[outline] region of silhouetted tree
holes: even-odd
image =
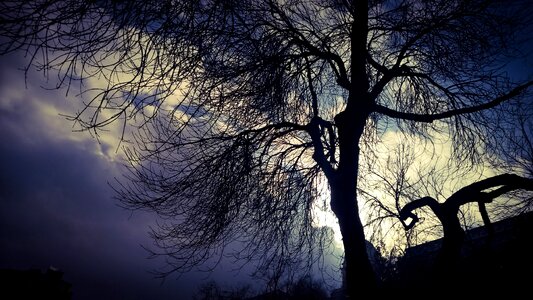
[[[0,5],[0,52],[26,51],[33,63],[45,72],[52,68],[59,70],[58,87],[79,85],[85,93],[85,107],[72,117],[83,128],[95,131],[115,121],[130,122],[141,127],[135,136],[136,146],[128,150],[132,170],[120,193],[121,200],[131,208],[150,209],[169,220],[153,233],[173,271],[186,271],[216,255],[238,240],[244,247],[234,255],[238,259],[262,258],[263,266],[281,270],[284,266],[300,262],[301,256],[316,261],[316,253],[327,244],[327,237],[313,229],[313,204],[320,199],[317,190],[326,181],[330,194],[331,209],[337,218],[343,238],[348,294],[354,295],[377,285],[366,251],[357,186],[366,179],[360,169],[361,158],[374,156],[373,146],[387,130],[430,138],[436,132],[446,132],[452,140],[454,159],[473,166],[492,142],[490,132],[512,116],[507,108],[519,105],[533,82],[513,79],[505,68],[507,62],[521,54],[513,51],[529,15],[529,3],[480,0],[379,1],[337,0],[283,1],[270,0],[122,1],[103,0],[91,1],[44,0],[40,1],[3,1]],[[103,86],[86,86],[94,77],[107,81]]]
[[[485,179],[471,184],[460,189],[441,203],[431,197],[426,197],[415,200],[405,205],[400,211],[399,216],[405,226],[406,230],[411,229],[420,219],[413,211],[423,207],[428,206],[438,218],[442,225],[444,235],[443,240],[442,247],[437,258],[436,271],[441,273],[445,276],[453,276],[450,272],[459,260],[465,236],[458,214],[460,207],[468,203],[478,203],[480,206],[480,212],[485,224],[490,226],[490,222],[489,217],[485,208],[485,204],[490,203],[496,198],[509,192],[520,189],[533,191],[533,179],[525,178],[512,174],[502,174]],[[410,222],[406,223],[404,222],[410,218]]]

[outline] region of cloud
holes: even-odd
[[[80,100],[65,96],[64,90],[42,90],[43,78],[34,72],[29,73],[28,90],[25,86],[23,73],[15,70],[15,66],[23,66],[23,61],[14,55],[1,58],[3,67],[0,73],[0,160],[0,253],[0,268],[14,268],[19,269],[38,268],[43,270],[52,265],[65,272],[65,279],[73,284],[74,299],[167,299],[179,297],[189,298],[197,284],[206,277],[202,274],[187,274],[176,281],[171,278],[163,285],[148,272],[161,266],[162,260],[146,260],[147,254],[140,244],[149,245],[148,226],[155,224],[155,216],[139,212],[131,213],[119,207],[107,182],[120,175],[119,155],[115,152],[118,139],[114,131],[99,142],[86,132],[72,132],[72,123],[59,116],[60,113],[72,113]]]
[[[65,272],[65,279],[73,284],[74,299],[189,299],[202,282],[214,279],[225,287],[241,283],[251,283],[257,289],[261,288],[249,279],[253,265],[234,271],[237,267],[228,260],[223,260],[212,273],[191,272],[180,277],[172,276],[162,284],[146,271],[160,268],[164,263],[161,259],[147,260],[147,253],[139,244],[150,246],[152,242],[147,233],[150,225],[154,225],[157,218],[152,214],[137,212],[133,214],[118,207],[111,188],[107,185],[120,175],[122,154],[116,151],[122,129],[118,122],[113,124],[97,140],[88,132],[74,132],[74,124],[61,115],[71,115],[82,108],[81,99],[60,90],[41,88],[54,86],[54,74],[49,72],[50,82],[40,74],[31,70],[28,74],[27,87],[24,81],[24,72],[14,70],[24,65],[24,60],[16,56],[0,57],[3,68],[0,72],[0,163],[0,241],[0,268],[13,268],[20,269],[35,268],[44,269],[51,265]]]

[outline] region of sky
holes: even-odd
[[[149,272],[163,266],[163,259],[148,259],[148,252],[141,247],[153,245],[148,233],[149,226],[155,224],[156,216],[145,212],[132,212],[119,207],[109,183],[120,176],[120,153],[116,153],[117,137],[103,135],[99,142],[87,132],[73,132],[72,123],[59,114],[74,112],[79,100],[65,94],[65,90],[51,90],[41,88],[53,86],[52,78],[49,82],[42,74],[30,70],[26,86],[23,71],[18,69],[26,65],[20,54],[0,57],[0,269],[39,269],[44,271],[52,266],[64,272],[64,279],[72,285],[73,299],[190,299],[198,286],[212,279],[227,287],[249,280],[244,272],[231,272],[231,267],[222,265],[213,273],[191,272],[180,277],[171,275],[164,282]]]

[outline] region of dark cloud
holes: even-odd
[[[109,144],[99,144],[86,133],[71,133],[70,124],[56,114],[64,109],[69,109],[72,103],[67,102],[63,91],[46,91],[33,84],[43,78],[31,78],[29,88],[25,89],[23,73],[14,71],[14,65],[22,66],[21,61],[12,56],[2,58],[0,92],[0,268],[28,269],[33,268],[44,270],[51,265],[65,272],[65,279],[73,285],[74,299],[186,299],[190,297],[199,282],[205,278],[204,274],[188,274],[178,279],[174,277],[168,278],[164,284],[148,272],[161,266],[162,260],[148,260],[146,251],[139,246],[152,244],[147,233],[149,225],[154,224],[155,217],[146,213],[131,213],[119,207],[107,182],[119,175],[119,165],[106,155]]]

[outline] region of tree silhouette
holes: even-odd
[[[439,254],[436,267],[437,270],[449,275],[448,269],[452,267],[458,262],[465,237],[465,233],[461,225],[458,215],[460,207],[468,203],[478,203],[480,208],[480,213],[486,226],[490,226],[490,220],[484,204],[490,203],[496,198],[504,194],[519,189],[533,191],[533,179],[524,178],[513,174],[502,174],[478,181],[460,189],[449,197],[442,203],[440,203],[432,197],[426,197],[415,200],[405,205],[400,211],[399,216],[405,226],[406,230],[411,229],[419,220],[418,216],[412,212],[415,210],[427,206],[432,210],[442,224],[444,234],[442,247]],[[412,219],[408,224],[404,221],[409,219]]]
[[[283,1],[268,0],[213,1],[75,1],[46,0],[40,1],[3,1],[0,5],[1,52],[26,51],[33,64],[45,72],[58,69],[57,87],[80,85],[86,106],[71,118],[94,133],[115,121],[140,127],[127,153],[131,163],[129,178],[119,189],[119,197],[129,208],[150,209],[169,220],[153,233],[173,271],[185,271],[233,247],[236,241],[244,246],[234,254],[236,259],[260,258],[264,267],[280,270],[304,257],[311,262],[318,259],[329,237],[313,227],[313,205],[322,198],[317,191],[327,182],[331,209],[337,218],[343,238],[348,295],[376,287],[376,280],[367,255],[357,187],[366,179],[360,168],[362,158],[375,156],[373,146],[387,130],[396,130],[399,135],[415,135],[430,138],[435,132],[448,133],[453,145],[453,158],[472,167],[492,144],[491,132],[517,117],[509,112],[511,107],[521,107],[520,115],[526,115],[529,107],[523,100],[533,82],[511,77],[505,64],[521,54],[515,51],[530,14],[527,2],[502,3],[488,0],[373,1],[339,0]],[[89,85],[95,77],[107,81],[102,87]]]

